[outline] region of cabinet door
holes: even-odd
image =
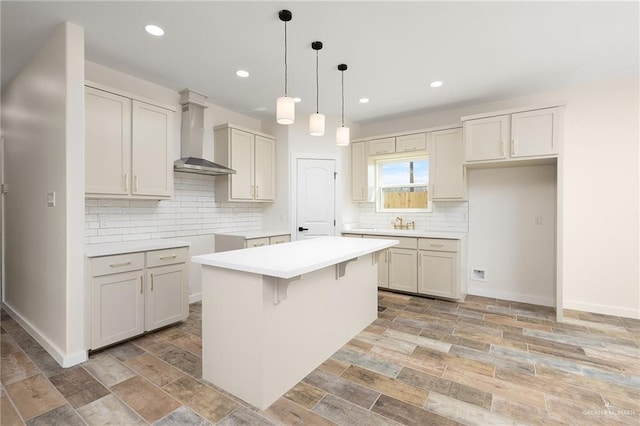
[[[396,137],[396,141],[395,152],[405,152],[422,150],[426,150],[426,138],[424,133],[415,134]]]
[[[127,98],[89,87],[85,87],[85,193],[98,194],[127,195],[129,190],[131,163],[131,100]]]
[[[369,155],[378,155],[382,154],[395,153],[395,144],[396,142],[394,137],[389,138],[385,138],[372,140],[368,142],[369,151]]]
[[[173,113],[169,110],[133,100],[132,167],[133,180],[131,193],[134,195],[171,197],[173,186],[172,141],[173,133]]]
[[[273,201],[275,197],[275,141],[255,134],[254,163],[255,170],[254,185],[254,196],[255,200]]]
[[[457,268],[457,254],[449,252],[419,251],[418,282],[418,292],[422,294],[457,299],[460,295],[458,271]]]
[[[545,109],[512,114],[512,123],[511,132],[512,136],[511,145],[511,157],[520,157],[550,155],[554,155],[558,153],[558,144],[560,136],[560,112],[558,108]]]
[[[509,140],[509,115],[498,116],[465,121],[463,125],[464,131],[465,161],[479,161],[488,160],[505,159],[507,155],[506,150],[506,145]]]
[[[257,238],[247,239],[245,243],[245,247],[248,248],[267,246],[270,245],[270,241],[269,237],[265,237],[261,238]]]
[[[367,201],[367,163],[366,142],[358,142],[352,144],[351,148],[352,180],[352,201]]]
[[[236,174],[230,175],[231,183],[231,191],[230,198],[234,200],[253,200],[254,170],[253,164],[254,152],[254,135],[240,130],[231,129],[230,154],[231,162],[230,167],[236,170]]]
[[[449,130],[438,131],[430,133],[431,155],[431,161],[430,165],[431,175],[431,199],[435,200],[440,199],[464,199],[466,196],[466,183],[463,162],[463,152],[462,129],[453,129]]]
[[[413,293],[417,292],[417,250],[408,249],[390,248],[389,267],[389,288]]]
[[[188,289],[187,268],[185,263],[152,268],[147,269],[147,286],[145,310],[145,330],[148,331],[185,319],[188,312]]]
[[[389,249],[382,251],[377,253],[378,257],[378,265],[377,286],[380,288],[389,288],[389,263],[390,251]]]
[[[144,332],[144,305],[143,282],[143,270],[97,277],[92,278],[91,303],[91,348],[94,349],[126,339]]]
[[[290,235],[281,235],[279,236],[273,236],[269,238],[269,243],[273,245],[274,244],[280,244],[290,242]]]

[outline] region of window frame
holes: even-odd
[[[431,198],[430,176],[431,172],[431,161],[428,153],[421,153],[418,155],[408,155],[405,153],[398,155],[388,155],[374,159],[375,193],[376,204],[375,209],[376,213],[431,213],[433,210],[433,202]],[[420,161],[425,159],[428,165],[427,180],[426,184],[392,184],[382,185],[382,168],[384,164],[395,162],[410,161]],[[427,189],[427,208],[384,208],[383,188],[426,187]]]

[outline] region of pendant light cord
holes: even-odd
[[[318,60],[319,55],[319,51],[317,49],[316,51],[316,113],[319,113],[319,77],[318,64],[319,58]]]
[[[284,25],[284,43],[285,47],[284,52],[284,59],[285,73],[284,86],[285,97],[288,96],[287,86],[288,86],[287,76],[288,76],[287,52],[287,23],[285,20]]]
[[[341,114],[342,127],[344,127],[344,71],[341,71],[341,76],[342,84],[341,82],[342,90],[342,116]]]

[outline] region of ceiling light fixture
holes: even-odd
[[[364,104],[369,102],[370,100],[371,99],[364,97],[366,98],[360,98],[359,101],[360,103]]]
[[[285,125],[293,124],[295,120],[295,103],[293,99],[288,96],[288,86],[287,75],[288,71],[287,66],[287,22],[292,19],[292,13],[288,10],[281,10],[279,13],[279,18],[284,24],[284,71],[285,69],[284,78],[284,96],[278,98],[276,108],[276,119],[277,123]]]
[[[341,81],[342,93],[341,102],[342,108],[341,123],[341,127],[337,128],[336,135],[336,146],[348,146],[350,142],[350,132],[349,128],[344,126],[344,72],[349,67],[345,64],[339,64],[337,68],[341,73]]]
[[[310,134],[312,136],[323,136],[325,129],[325,118],[324,114],[319,114],[319,73],[318,69],[319,57],[319,50],[321,50],[323,46],[321,41],[312,42],[311,46],[316,52],[316,113],[311,113],[309,122]]]
[[[235,72],[238,77],[245,78],[249,77],[249,72],[245,70],[239,70]]]
[[[430,87],[435,88],[440,87],[444,84],[443,83],[442,81],[434,81],[430,83]]]
[[[150,34],[159,37],[164,35],[164,31],[161,27],[154,25],[150,24],[145,26],[145,30]]]

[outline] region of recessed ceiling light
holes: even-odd
[[[150,34],[158,37],[164,35],[164,30],[158,26],[149,24],[151,25],[145,25],[145,30]]]
[[[441,81],[434,81],[430,83],[430,87],[435,88],[439,87],[443,85],[443,82]]]
[[[363,103],[367,103],[371,100],[368,98],[361,98],[360,97],[359,102],[365,104]]]
[[[301,98],[297,97],[295,97],[293,98],[294,102],[298,103],[301,102]]]
[[[245,78],[249,76],[250,75],[248,71],[244,70],[238,70],[237,72],[236,70],[236,75],[239,77]]]

